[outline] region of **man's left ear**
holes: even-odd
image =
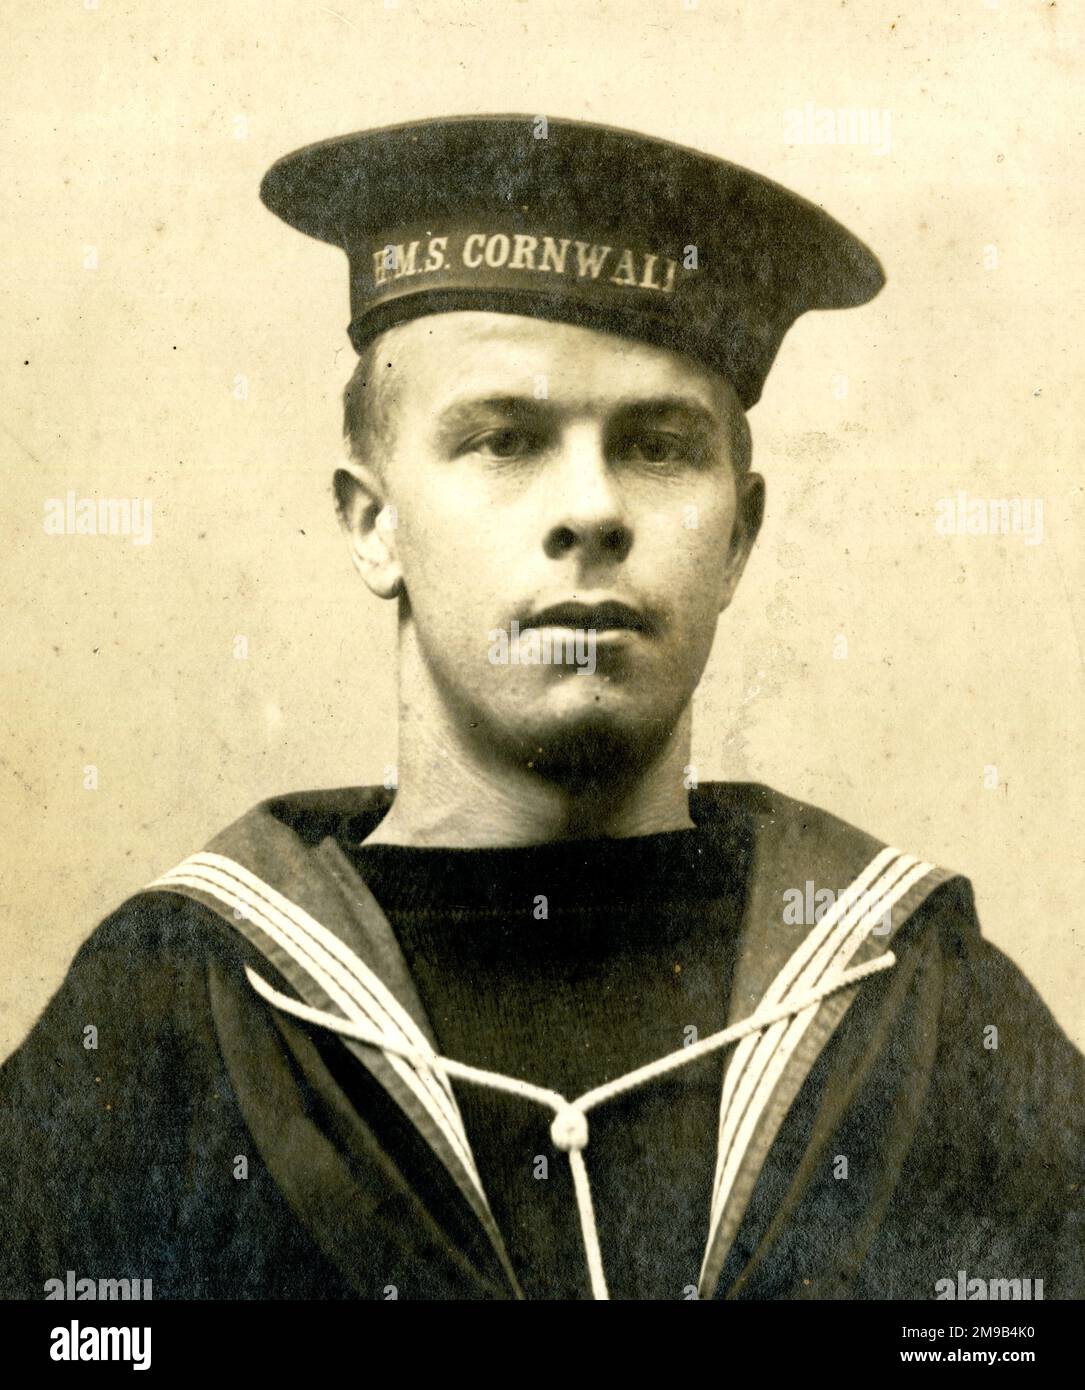
[[[720,610],[724,611],[731,602],[760,529],[764,513],[765,497],[765,484],[762,475],[751,472],[743,475],[736,484],[736,515],[724,570],[724,581]]]
[[[402,591],[403,583],[396,550],[396,510],[389,501],[383,484],[376,472],[367,466],[352,461],[334,472],[334,488],[338,518],[349,545],[352,562],[372,592],[380,598],[394,598]]]

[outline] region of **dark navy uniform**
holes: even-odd
[[[491,1036],[496,1053],[465,1058],[486,1067],[509,1059],[507,1039],[449,1019],[443,994],[415,952],[425,928],[395,932],[359,872],[358,847],[388,806],[388,793],[371,790],[291,796],[260,807],[108,919],[87,942],[37,1027],[0,1072],[0,1168],[5,1188],[0,1291],[39,1298],[46,1280],[74,1272],[153,1280],[154,1297],[368,1298],[587,1297],[591,1293],[564,1159],[528,1106],[414,1066],[336,1031],[336,1021],[379,1019],[385,1038],[412,1037],[439,1051]],[[599,953],[580,951],[581,970],[547,978],[567,1004],[561,1016],[540,1009],[530,1078],[568,1091],[682,1046],[660,1023],[685,1017],[746,1020],[772,995],[800,1000],[822,945],[847,940],[851,967],[893,955],[893,964],[655,1083],[594,1109],[584,1159],[592,1179],[603,1261],[614,1296],[669,1298],[933,1298],[940,1279],[1031,1279],[1049,1300],[1085,1294],[1085,1064],[1018,970],[980,937],[968,882],[760,786],[713,784],[691,794],[695,831],[656,836],[647,861],[663,873],[637,895],[664,928],[665,947],[628,953],[643,968],[636,988],[608,975],[604,1010],[623,1042],[589,1063],[574,1054],[592,1029],[546,1029],[599,994]],[[627,867],[618,842],[586,841],[561,850],[603,898]],[[442,911],[471,925],[470,863],[490,875],[489,851],[440,851],[458,888]],[[809,881],[837,891],[837,906],[814,923],[785,921],[789,887]],[[526,888],[520,906],[500,896],[490,910],[518,932],[562,930],[560,890],[549,922],[534,921]],[[310,1023],[268,1001],[253,981],[329,1021]],[[670,955],[698,979],[678,1000]],[[705,881],[679,886],[670,869],[681,861]],[[97,1050],[84,1048],[85,1025],[97,1027]],[[660,1240],[662,1210],[674,1232]]]

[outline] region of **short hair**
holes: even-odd
[[[379,350],[382,335],[378,335],[361,353],[343,392],[343,439],[350,457],[359,462],[365,462],[381,473],[381,454],[391,440],[390,413],[381,367],[382,356]]]
[[[379,474],[381,470],[381,454],[391,441],[392,412],[382,363],[381,334],[363,349],[343,392],[343,438],[350,458],[366,463]],[[740,478],[749,471],[752,460],[752,437],[746,414],[735,391],[731,390],[733,409],[729,413],[729,444],[735,476]]]
[[[734,407],[730,413],[729,422],[729,444],[734,472],[737,479],[749,472],[752,462],[752,436],[746,412],[739,401],[736,392],[734,398]]]

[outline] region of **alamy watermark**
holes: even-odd
[[[50,1336],[50,1358],[55,1361],[114,1361],[131,1362],[133,1370],[141,1371],[149,1369],[151,1362],[151,1327],[113,1327],[81,1326],[77,1320],[73,1320],[67,1325],[52,1328]]]
[[[62,536],[81,535],[130,537],[135,545],[148,545],[152,538],[152,502],[150,498],[131,498],[77,497],[75,490],[69,490],[64,498],[45,499],[43,527],[45,534]]]
[[[813,880],[807,880],[803,886],[783,890],[784,905],[782,919],[785,925],[813,926],[820,922],[839,899],[843,898],[847,890],[835,890],[829,887],[817,888]],[[880,915],[880,922],[870,930],[873,936],[886,936],[892,932],[891,907],[887,907]]]
[[[491,665],[566,665],[574,667],[577,674],[592,674],[596,669],[597,659],[596,646],[597,634],[595,629],[522,628],[514,618],[509,630],[495,629],[488,633],[489,648],[488,659]]]
[[[140,1279],[78,1278],[73,1270],[67,1270],[64,1280],[58,1277],[47,1280],[44,1285],[45,1300],[92,1301],[96,1300],[147,1301],[152,1299],[152,1279]]]
[[[993,1278],[969,1277],[966,1270],[958,1270],[955,1279],[949,1276],[935,1282],[935,1301],[955,1300],[980,1301],[1043,1301],[1043,1279],[1021,1278]]]
[[[67,1324],[52,1328],[50,1336],[50,1358],[55,1361],[111,1361],[130,1362],[133,1370],[148,1370],[151,1364],[151,1327],[112,1327],[82,1326],[77,1319]],[[74,1271],[68,1269],[63,1279],[58,1277],[45,1280],[44,1289],[45,1300],[94,1301],[150,1301],[152,1297],[152,1279],[79,1278]]]
[[[1025,545],[1035,546],[1042,542],[1044,533],[1044,505],[1042,499],[1022,497],[1006,498],[986,498],[970,497],[965,491],[958,491],[954,498],[942,498],[936,504],[934,526],[935,534],[960,536],[1007,535],[1021,536]]]
[[[789,108],[784,111],[784,142],[790,145],[848,145],[869,147],[873,153],[880,155],[888,154],[891,147],[891,112],[885,108],[822,107],[808,101],[803,107]]]

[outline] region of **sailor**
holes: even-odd
[[[0,1290],[34,1297],[60,1271],[153,1281],[156,1298],[932,1298],[945,1278],[1042,1280],[1046,1298],[1085,1295],[1085,1063],[1016,968],[980,936],[968,880],[764,786],[700,782],[691,761],[691,700],[758,534],[766,488],[752,468],[748,417],[788,327],[805,311],[863,305],[884,282],[876,257],[825,212],[763,178],[709,155],[596,124],[500,116],[428,121],[334,139],[284,157],[265,176],[261,197],[286,222],[347,252],[355,368],[344,397],[346,459],[334,491],[351,558],[371,593],[396,604],[400,750],[395,787],[288,794],[261,805],[113,913],[88,940],[37,1026],[0,1074],[0,1169],[7,1181]],[[344,679],[367,680],[364,659]]]

